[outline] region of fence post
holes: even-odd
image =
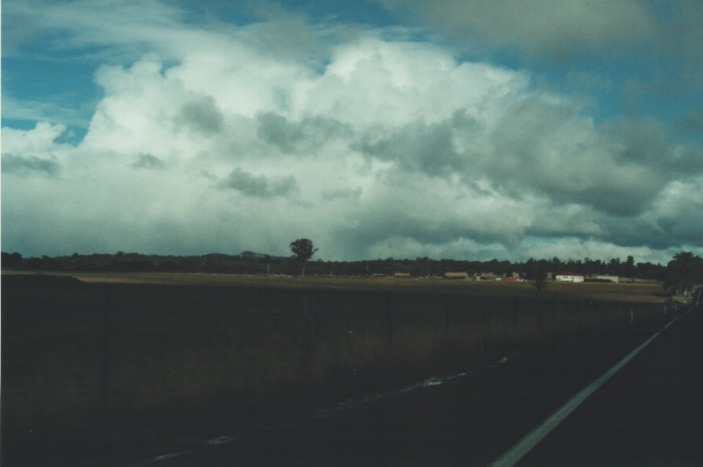
[[[312,379],[312,369],[313,349],[314,329],[315,323],[311,300],[306,294],[303,298],[304,315],[303,313],[304,327],[304,337],[302,359],[303,368],[308,380]]]
[[[99,351],[98,360],[97,390],[98,392],[99,415],[101,422],[100,428],[103,432],[99,434],[99,448],[101,452],[97,453],[97,457],[106,460],[110,460],[110,452],[108,431],[110,427],[110,403],[109,399],[110,395],[111,359],[111,318],[113,303],[113,292],[111,283],[104,283],[102,293],[103,297],[101,309],[101,315],[100,324],[97,331],[99,341],[98,346]]]
[[[449,309],[449,303],[445,301],[445,316],[444,325],[445,331],[444,335],[445,343],[449,341],[450,328]]]
[[[106,416],[109,406],[108,396],[110,369],[110,334],[112,298],[112,292],[111,285],[106,283],[103,288],[103,301],[101,321],[100,338],[99,375],[98,379],[99,385],[100,411]]]
[[[392,297],[389,291],[386,296],[386,338],[388,346],[392,345],[393,326],[392,311]]]

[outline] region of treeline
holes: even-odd
[[[703,285],[703,258],[700,257],[690,252],[678,252],[667,265],[666,275],[663,285],[665,289],[673,293],[680,294],[686,294]]]
[[[625,261],[615,258],[608,261],[587,259],[579,260],[533,259],[523,262],[500,261],[496,259],[488,261],[469,261],[446,259],[437,260],[425,257],[413,259],[396,259],[392,258],[358,261],[309,261],[306,266],[308,275],[353,275],[358,276],[389,275],[404,273],[414,277],[441,276],[449,272],[465,272],[471,274],[491,273],[500,276],[518,274],[528,280],[532,279],[538,274],[548,272],[568,272],[589,275],[607,275],[665,281],[667,277],[667,265],[637,262],[629,255]],[[168,256],[118,252],[114,254],[97,254],[50,257],[24,257],[19,253],[8,253],[2,252],[2,267],[37,271],[134,272],[186,272],[296,275],[300,273],[300,264],[292,257],[277,257],[245,251],[239,255],[211,254],[196,256]]]

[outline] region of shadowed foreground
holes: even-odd
[[[657,325],[664,318],[662,301],[644,293],[645,303],[594,300],[555,289],[550,296],[528,288],[478,290],[465,284],[426,284],[416,287],[318,281],[256,284],[130,283],[126,274],[123,282],[85,282],[62,276],[3,276],[3,465],[65,465],[125,463],[219,437],[224,433],[252,433],[263,427],[298,422],[345,399],[363,400],[364,395],[390,394],[430,376],[480,372],[509,356],[508,362],[526,361],[544,348],[568,345],[580,336],[632,331]],[[486,397],[486,387],[476,397]]]

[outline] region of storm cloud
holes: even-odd
[[[2,167],[4,172],[9,173],[30,175],[35,174],[54,175],[58,172],[59,168],[58,164],[53,161],[31,156],[27,157],[16,156],[11,154],[4,155]]]
[[[235,190],[245,195],[254,197],[267,198],[290,196],[298,192],[297,182],[294,177],[286,177],[271,179],[261,175],[258,176],[237,168],[224,180],[218,185],[222,188]]]
[[[44,11],[45,27],[66,31],[73,43],[113,47],[113,53],[95,70],[94,79],[102,94],[94,108],[84,137],[72,144],[61,142],[68,129],[59,123],[40,122],[30,130],[3,129],[3,250],[39,255],[118,250],[181,254],[252,250],[284,255],[291,240],[300,237],[312,238],[324,259],[427,256],[461,258],[604,257],[635,255],[638,260],[666,261],[678,247],[699,248],[703,227],[703,147],[698,139],[679,139],[677,127],[695,133],[700,119],[693,113],[673,126],[657,119],[625,116],[595,117],[592,105],[581,96],[546,85],[526,67],[510,67],[464,56],[426,37],[415,38],[409,29],[317,25],[295,18],[272,19],[250,25],[210,28],[183,21],[178,9],[158,2],[129,24],[133,41],[111,33],[99,39],[93,28],[68,27]],[[563,9],[564,2],[539,1],[528,30],[504,3],[474,1],[469,11],[452,1],[433,2],[414,10],[403,0],[380,2],[392,12],[465,39],[559,57],[636,43],[656,28],[651,13],[638,2],[577,2],[555,26],[543,12]],[[286,42],[286,29],[302,39],[299,45]],[[267,42],[257,40],[274,29]]]
[[[527,53],[565,58],[583,52],[597,52],[605,49],[627,45],[649,38],[660,32],[649,3],[635,0],[623,0],[616,2],[605,0],[577,0],[566,2],[555,0],[539,0],[528,2],[513,0],[497,2],[489,0],[443,0],[419,4],[410,0],[379,0],[385,6],[398,13],[465,40],[478,40],[505,48],[518,48]]]

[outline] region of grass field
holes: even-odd
[[[664,320],[665,300],[658,287],[646,285],[584,284],[551,284],[540,293],[529,283],[472,282],[433,279],[407,280],[385,278],[273,277],[197,274],[99,274],[43,275],[2,273],[2,394],[4,430],[78,423],[107,414],[125,415],[177,409],[197,411],[199,407],[281,404],[302,394],[331,399],[342,398],[432,375],[486,365],[527,345],[553,344],[585,334],[622,327],[653,325]]]
[[[73,277],[87,283],[142,284],[181,285],[261,287],[268,288],[327,289],[367,292],[372,291],[389,291],[393,292],[414,291],[445,293],[455,293],[478,296],[540,297],[545,298],[577,298],[603,301],[604,300],[646,303],[663,303],[666,298],[659,285],[641,284],[621,284],[588,282],[577,284],[550,282],[546,290],[537,291],[531,282],[515,282],[448,280],[436,278],[400,279],[389,277],[298,277],[231,274],[179,273],[52,273],[51,276],[64,277]],[[4,275],[33,275],[36,273],[19,271],[11,272],[3,271]]]

